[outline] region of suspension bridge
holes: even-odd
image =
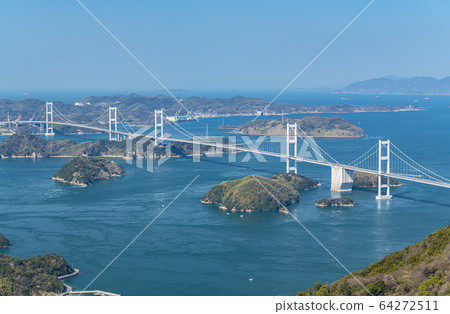
[[[53,125],[62,125],[108,133],[110,141],[119,141],[120,137],[130,139],[141,137],[156,142],[176,142],[192,144],[194,151],[200,151],[200,145],[212,147],[222,151],[226,150],[230,152],[244,152],[252,154],[259,159],[264,155],[281,158],[286,164],[286,172],[298,173],[297,163],[302,162],[331,167],[331,190],[340,192],[352,190],[354,177],[354,173],[358,172],[376,175],[378,179],[378,193],[376,197],[379,200],[392,198],[390,191],[390,179],[397,179],[446,188],[450,188],[450,180],[424,167],[403,152],[389,140],[379,141],[367,151],[349,164],[342,164],[332,157],[301,129],[297,123],[286,123],[286,136],[271,137],[267,136],[261,137],[254,141],[244,138],[244,143],[238,143],[231,141],[224,143],[223,138],[212,138],[192,134],[175,121],[167,119],[163,110],[155,110],[153,118],[155,125],[142,127],[138,132],[133,128],[115,106],[109,106],[107,114],[104,113],[103,118],[108,120],[108,129],[97,124],[103,115],[88,123],[76,123],[67,116],[61,113],[52,102],[46,102],[44,117],[41,121],[39,114],[35,120],[31,119],[28,121],[0,122],[0,125],[39,124],[45,127],[45,135],[50,136],[54,135]],[[176,131],[179,137],[165,136],[164,125],[171,127],[171,131]],[[118,130],[118,125],[122,126],[123,130]],[[302,144],[299,150],[299,139]]]

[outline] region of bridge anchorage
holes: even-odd
[[[393,198],[390,192],[391,159],[390,140],[384,141],[380,140],[378,143],[378,148],[375,152],[378,154],[373,155],[378,157],[376,161],[377,165],[376,169],[378,193],[376,197],[377,200],[388,200]],[[345,168],[345,166],[331,165],[332,173],[332,180],[331,191],[342,192],[352,191],[354,179],[354,170]],[[357,171],[366,172],[374,167],[367,166]],[[383,190],[385,190],[385,194],[383,194]]]
[[[335,165],[331,165],[331,191],[340,192],[345,192],[352,191],[354,179],[354,171],[352,170],[346,169],[343,167]]]

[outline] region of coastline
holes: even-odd
[[[52,177],[52,180],[60,182],[69,184],[79,186],[83,186],[83,187],[87,186],[87,184],[83,184],[78,182],[79,181],[67,181],[61,178],[56,177]]]

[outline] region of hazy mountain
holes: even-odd
[[[354,83],[341,89],[336,90],[337,93],[350,93],[373,94],[417,94],[440,95],[450,95],[450,76],[442,79],[438,79],[430,77],[422,77],[402,78],[394,76],[386,76],[388,77],[377,78]]]

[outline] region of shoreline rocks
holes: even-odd
[[[10,246],[10,242],[1,232],[0,234],[0,248],[7,248]]]

